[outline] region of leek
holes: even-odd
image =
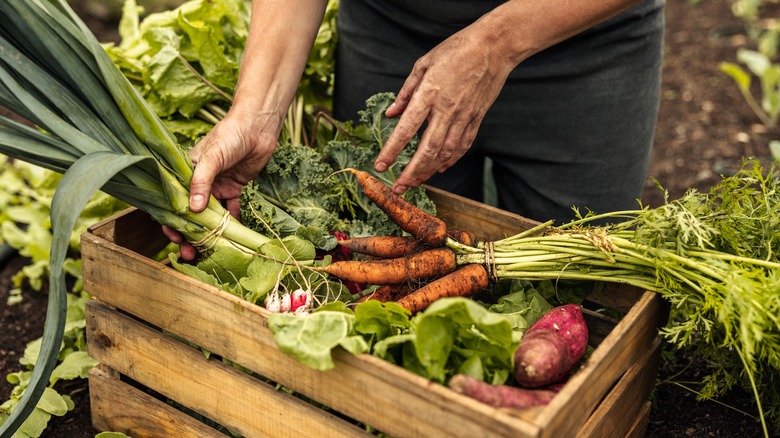
[[[206,245],[230,245],[252,252],[270,239],[234,221],[218,201],[212,197],[205,212],[194,213],[189,210],[189,182],[192,175],[192,165],[185,151],[177,142],[175,137],[131,84],[115,66],[98,41],[64,0],[7,0],[0,3],[0,104],[28,122],[24,123],[0,115],[0,153],[65,174],[52,202],[53,239],[51,252],[50,295],[42,346],[30,384],[20,403],[1,426],[0,437],[10,437],[30,414],[48,384],[59,351],[65,319],[66,295],[62,266],[68,247],[68,239],[76,219],[92,194],[101,190],[150,214],[156,221],[181,231],[188,240]]]

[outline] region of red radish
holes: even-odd
[[[366,283],[360,283],[352,281],[343,281],[343,283],[350,293],[354,295],[360,294],[366,287]]]
[[[584,356],[587,348],[588,336],[588,330],[583,317],[581,305],[570,304],[557,307],[545,314],[525,332],[515,353],[514,375],[517,382],[522,386],[530,388],[537,388],[547,386],[559,382],[567,377]]]
[[[333,260],[350,260],[352,257],[351,250],[339,244],[331,253]],[[331,235],[335,237],[339,241],[344,241],[349,239],[349,237],[344,231],[335,230],[330,232]]]
[[[492,406],[506,408],[529,408],[535,406],[548,405],[557,392],[543,389],[527,389],[515,387],[507,385],[492,385],[482,381],[463,374],[457,374],[450,379],[448,384],[450,388],[457,392]]]
[[[301,289],[297,289],[290,294],[291,300],[290,311],[297,313],[310,310],[313,306],[313,298],[311,292]]]
[[[317,249],[315,259],[318,260],[322,260],[326,256],[331,256],[332,260],[335,261],[352,260],[352,253],[350,249],[340,245],[336,245],[336,247],[328,251]],[[334,230],[329,232],[330,235],[335,237],[337,241],[349,240],[349,237],[344,231]]]

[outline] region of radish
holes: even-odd
[[[269,293],[264,301],[264,305],[270,312],[277,313],[281,312],[281,302],[278,294],[274,291],[273,293]]]
[[[298,314],[311,310],[313,306],[313,297],[311,291],[305,290],[299,288],[292,292],[291,297],[291,301],[290,310]]]
[[[284,313],[292,311],[291,310],[291,297],[289,293],[285,293],[281,295],[280,302],[280,312],[284,312]]]

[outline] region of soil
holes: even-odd
[[[736,48],[746,42],[744,36],[723,34],[739,25],[732,13],[728,0],[705,0],[700,2],[668,0],[665,65],[662,97],[653,158],[642,201],[651,206],[662,204],[663,196],[652,178],[658,181],[673,200],[692,188],[706,190],[719,181],[719,175],[733,172],[741,163],[742,157],[755,156],[768,161],[771,155],[767,146],[770,140],[780,139],[780,130],[766,128],[754,114],[730,79],[718,71],[720,61],[734,61]],[[670,382],[688,382],[700,380],[705,369],[702,363],[689,366],[687,357],[664,358],[660,367],[647,437],[754,437],[763,435],[759,423],[755,420],[756,408],[747,394],[736,391],[717,401],[699,402],[694,393]],[[26,343],[41,336],[46,308],[46,293],[24,289],[22,304],[10,307],[6,303],[8,292],[13,286],[11,278],[27,261],[16,256],[0,269],[0,326],[4,329],[0,341],[0,376],[21,370],[18,362]],[[91,427],[87,381],[66,382],[56,389],[73,397],[76,408],[63,417],[54,417],[43,436],[54,438],[92,437],[98,432]],[[86,5],[89,0],[71,2],[102,41],[116,41],[116,18],[108,9]],[[0,402],[6,399],[12,387],[0,377]],[[766,16],[780,17],[780,4],[776,4]]]

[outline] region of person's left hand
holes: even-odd
[[[472,145],[479,127],[489,107],[493,104],[515,64],[502,51],[500,46],[487,46],[481,32],[489,31],[477,22],[448,38],[417,61],[394,102],[386,112],[387,118],[401,116],[397,125],[375,161],[376,171],[385,171],[414,136],[427,119],[428,125],[422,135],[416,152],[393,186],[394,193],[402,194],[410,187],[417,187],[438,172],[443,172],[461,158]]]

